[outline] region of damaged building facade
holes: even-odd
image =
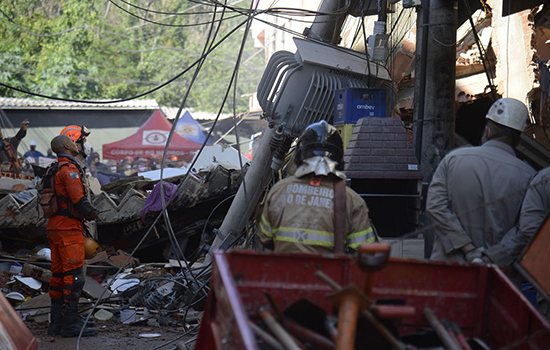
[[[547,6],[539,5],[531,7],[519,4],[509,5],[513,1],[487,0],[474,12],[472,18],[481,44],[489,74],[486,74],[479,48],[469,21],[464,21],[457,29],[456,56],[456,84],[455,129],[457,137],[456,146],[468,145],[479,145],[485,122],[485,116],[492,102],[491,84],[495,87],[497,98],[504,97],[515,98],[526,103],[531,113],[531,124],[525,132],[547,148],[550,147],[548,129],[550,121],[545,116],[548,109],[548,62],[550,58],[550,37],[549,20],[550,12]],[[414,67],[416,36],[416,23],[403,21],[405,13],[397,23],[395,31],[403,31],[403,40],[390,58],[394,81],[398,89],[398,97],[394,112],[400,116],[407,127],[412,131],[413,123],[413,108],[415,72]],[[396,6],[393,18],[398,18],[400,4]],[[535,162],[537,169],[549,164],[543,162]],[[449,46],[451,43],[440,42]],[[414,9],[404,9],[410,12]],[[411,19],[417,16],[413,13]]]

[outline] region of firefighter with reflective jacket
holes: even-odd
[[[52,276],[50,280],[51,314],[51,323],[47,334],[68,337],[77,337],[84,323],[78,313],[78,305],[79,297],[85,282],[85,278],[82,268],[85,262],[85,252],[83,219],[96,219],[99,213],[94,209],[87,196],[88,191],[84,179],[84,171],[75,158],[79,153],[79,148],[68,136],[60,135],[52,140],[51,147],[58,157],[58,169],[51,181],[54,186],[58,209],[58,213],[50,218],[47,225],[47,232],[51,250],[52,266]],[[83,329],[83,336],[90,336],[98,332],[88,324]]]
[[[295,174],[275,184],[268,195],[261,219],[260,227],[261,229],[260,240],[267,247],[273,246],[274,251],[298,253],[330,253],[338,250],[334,242],[340,242],[344,246],[339,251],[356,250],[360,244],[376,242],[378,238],[369,220],[368,209],[363,199],[351,189],[345,186],[345,176],[341,171],[343,167],[343,143],[338,131],[326,122],[322,121],[311,125],[305,130],[299,140],[295,157],[297,168]]]

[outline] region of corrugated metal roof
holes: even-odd
[[[76,102],[71,102],[47,99],[11,98],[0,97],[0,108],[3,109],[97,109],[103,110],[106,109],[158,109],[159,105],[155,99],[139,99],[117,103],[105,104],[96,104]]]
[[[194,119],[202,121],[205,120],[215,120],[217,116],[217,113],[213,113],[200,111],[196,111],[191,108],[187,108],[182,112],[182,116],[185,111],[188,111]],[[162,107],[162,110],[168,119],[173,119],[177,116],[178,107]],[[221,120],[226,119],[231,117],[232,114],[222,113],[219,119]]]

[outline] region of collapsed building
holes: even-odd
[[[239,187],[242,177],[241,170],[229,164],[214,163],[209,167],[196,172],[165,179],[163,184],[165,191],[168,210],[172,227],[182,246],[194,251],[198,245],[203,231],[211,231],[213,227],[219,226],[220,221],[231,202],[232,195]],[[95,238],[102,246],[131,251],[141,239],[154,220],[156,214],[162,207],[159,192],[153,189],[159,186],[159,180],[152,180],[141,177],[129,177],[107,184],[100,189],[96,187],[93,203],[100,213],[97,223],[97,234]],[[3,177],[0,181],[24,182],[30,188],[21,191],[5,193],[0,200],[0,227],[5,250],[11,250],[25,242],[34,245],[46,244],[47,240],[45,227],[47,220],[43,215],[37,199],[37,190],[33,188],[33,181]],[[169,229],[165,221],[161,220],[154,226],[153,232],[140,247],[137,256],[149,261],[171,258],[174,254],[167,233]],[[211,212],[219,204],[218,211]],[[150,251],[151,246],[157,248]]]
[[[456,55],[456,73],[455,118],[456,146],[471,145],[479,145],[485,124],[485,116],[492,102],[491,85],[495,87],[497,97],[512,97],[525,102],[531,112],[531,123],[522,139],[522,143],[518,148],[520,155],[538,169],[550,165],[548,161],[550,142],[548,134],[549,121],[545,114],[549,107],[548,94],[550,90],[548,86],[550,51],[549,41],[550,29],[550,14],[548,6],[529,4],[519,2],[487,0],[472,15],[475,33],[469,21],[463,21],[457,30]],[[416,36],[415,13],[410,19],[398,22],[394,19],[398,33],[402,33],[403,40],[390,59],[393,79],[397,86],[398,96],[394,112],[400,116],[406,127],[412,130],[413,123],[415,67],[414,63]],[[476,40],[476,34],[479,39],[482,55]]]

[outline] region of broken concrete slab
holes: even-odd
[[[95,279],[90,276],[86,276],[83,291],[87,294],[93,299],[100,299],[98,298],[104,299],[110,297],[111,293],[110,291],[109,291],[95,280]]]
[[[33,264],[25,263],[22,268],[22,269],[21,273],[26,276],[28,277],[32,277],[37,280],[47,283],[49,283],[51,276],[52,275],[50,270],[34,265]]]
[[[103,251],[99,251],[96,256],[91,259],[86,260],[86,264],[89,265],[91,265],[103,262],[107,262],[108,260],[108,256],[107,252]]]
[[[45,293],[40,295],[22,303],[16,309],[23,319],[33,321],[39,323],[48,321],[48,315],[49,309],[51,305],[51,299],[48,293]]]
[[[116,254],[117,255],[110,256],[107,261],[110,264],[115,267],[119,268],[123,266],[123,264],[125,268],[133,267],[139,265],[139,260],[135,258],[130,258],[128,262],[124,265],[126,261],[130,255],[122,250],[120,249],[119,249]]]

